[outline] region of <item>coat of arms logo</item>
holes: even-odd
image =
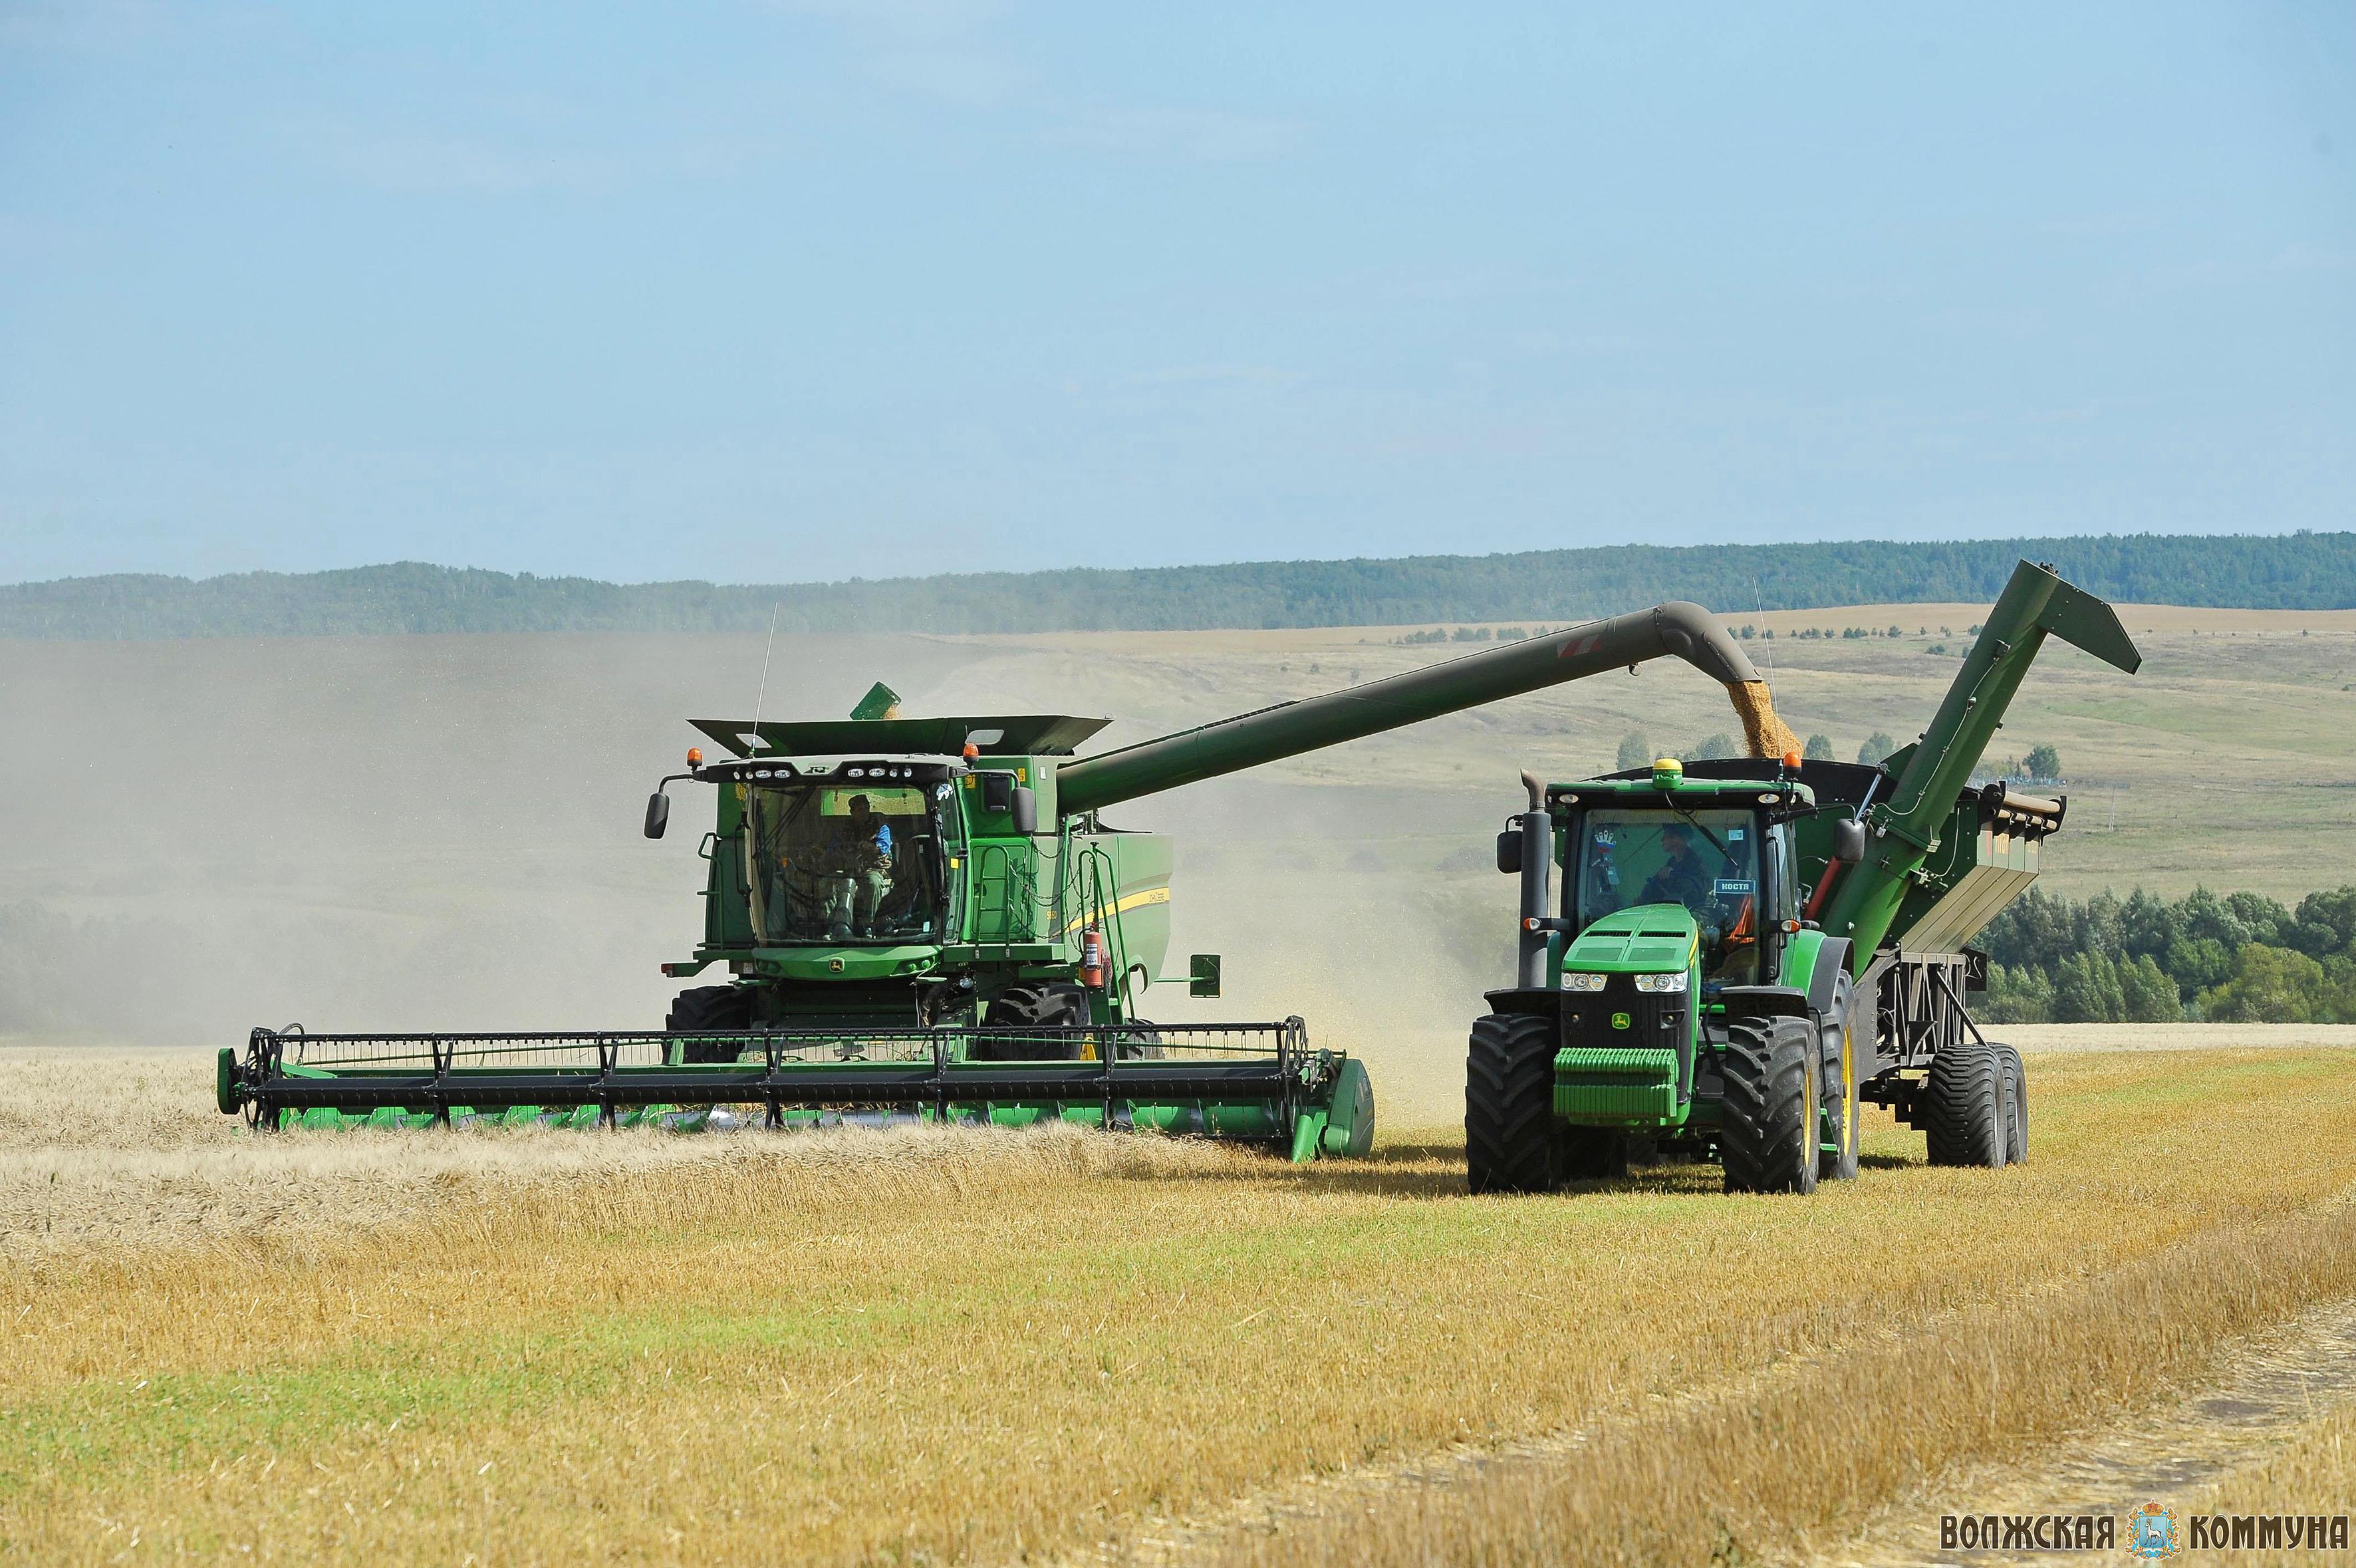
[[[2175,1556],[2180,1548],[2177,1521],[2172,1511],[2157,1503],[2150,1503],[2127,1517],[2126,1549],[2132,1557],[2147,1561],[2157,1561]]]

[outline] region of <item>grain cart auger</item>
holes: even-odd
[[[681,991],[662,1029],[570,1034],[346,1036],[254,1030],[243,1055],[221,1052],[218,1103],[263,1127],[471,1121],[793,1125],[893,1119],[1021,1124],[1051,1120],[1267,1141],[1305,1158],[1365,1152],[1372,1136],[1372,1095],[1362,1063],[1311,1043],[1301,1020],[1221,1025],[1149,1024],[1137,1005],[1164,976],[1173,850],[1168,838],[1114,828],[1100,813],[1123,801],[1665,655],[1682,658],[1728,686],[1754,741],[1782,736],[1748,659],[1701,607],[1674,602],[1087,757],[1073,755],[1108,720],[1048,714],[899,717],[895,694],[880,684],[845,722],[693,721],[730,758],[707,763],[697,749],[649,801],[645,832],[660,837],[669,818],[668,786],[686,780],[713,790],[702,938],[689,959],[662,966],[675,979],[724,964],[730,980]],[[1186,982],[1195,996],[1218,994],[1219,960],[1194,957]]]
[[[1981,1036],[1965,997],[1985,984],[1986,960],[1965,944],[2036,877],[2040,842],[2062,824],[2067,802],[1967,782],[2041,643],[2051,634],[2131,674],[2141,660],[2110,607],[2039,566],[2019,564],[1928,728],[1880,765],[1724,760],[1682,768],[1675,759],[1582,782],[1545,784],[1525,772],[1529,806],[1498,838],[1499,868],[1521,876],[1520,970],[1514,987],[1493,992],[1469,1041],[1466,1107],[1468,1182],[1474,1191],[1547,1191],[1567,1178],[1619,1174],[1633,1150],[1719,1157],[1727,1191],[1813,1191],[1818,1180],[1857,1174],[1859,1101],[1886,1105],[1926,1134],[1933,1165],[1999,1166],[2026,1157],[2028,1101],[2019,1053]]]

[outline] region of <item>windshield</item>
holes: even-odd
[[[756,787],[747,818],[755,923],[764,940],[780,943],[939,941],[945,918],[943,832],[932,787],[794,785]]]
[[[1580,930],[1606,915],[1638,905],[1671,903],[1690,910],[1700,928],[1704,980],[1748,984],[1757,976],[1760,880],[1757,830],[1751,811],[1705,809],[1682,816],[1658,810],[1593,809],[1584,813],[1577,860],[1575,925]]]

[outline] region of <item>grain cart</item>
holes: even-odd
[[[1498,838],[1498,867],[1522,879],[1516,985],[1491,993],[1468,1045],[1466,1170],[1472,1191],[1547,1191],[1564,1179],[1620,1174],[1633,1150],[1719,1158],[1727,1191],[1814,1191],[1818,1180],[1857,1174],[1859,1102],[1885,1105],[1925,1134],[1933,1165],[2000,1166],[2027,1155],[2027,1095],[2019,1053],[1981,1036],[1965,998],[1986,983],[1986,960],[1965,944],[2036,877],[2040,842],[2062,823],[2067,802],[1967,780],[2049,633],[2131,673],[2140,658],[2109,606],[2025,561],[2014,572],[1934,717],[1920,737],[1877,766],[1729,760],[1682,767],[1674,759],[1581,782],[1546,784],[1525,773],[1528,806]]]
[[[1198,954],[1182,982],[1166,975],[1173,845],[1167,837],[1117,827],[1108,810],[1151,794],[1667,654],[1727,684],[1755,745],[1780,749],[1783,738],[1754,669],[1705,609],[1674,602],[1086,757],[1075,754],[1108,721],[1055,714],[900,717],[894,694],[880,685],[847,721],[692,721],[723,759],[694,750],[648,802],[646,834],[662,836],[677,784],[711,791],[702,940],[666,976],[727,975],[680,992],[662,1029],[558,1034],[360,1036],[255,1029],[243,1054],[222,1050],[217,1100],[260,1127],[498,1121],[712,1125],[757,1117],[771,1126],[894,1119],[1020,1124],[1052,1120],[1268,1141],[1301,1158],[1365,1152],[1373,1131],[1372,1091],[1360,1061],[1311,1044],[1302,1021],[1157,1025],[1140,1015],[1151,989],[1167,982],[1216,996],[1220,960]]]

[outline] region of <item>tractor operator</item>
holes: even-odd
[[[1683,823],[1673,823],[1662,829],[1661,840],[1666,859],[1646,882],[1637,902],[1642,904],[1676,903],[1698,912],[1712,894],[1711,878],[1694,850],[1690,830]]]
[[[894,836],[887,819],[872,811],[870,799],[862,793],[849,800],[849,815],[839,821],[827,850],[828,875],[827,916],[833,939],[872,940],[874,935],[877,911],[893,886]]]

